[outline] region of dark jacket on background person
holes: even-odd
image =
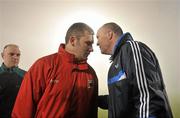
[[[0,68],[0,118],[9,118],[11,117],[11,113],[13,108],[13,106],[15,102],[16,97],[22,81],[23,77],[25,73],[25,71],[17,67],[7,68],[3,63]]]
[[[126,32],[126,34],[121,35],[114,48],[114,52],[111,58],[113,62],[109,70],[108,75],[109,102],[108,106],[109,112],[109,118],[173,118],[170,106],[168,100],[163,79],[158,61],[155,55],[149,47],[144,44],[140,42],[134,41],[130,34]]]
[[[92,67],[85,61],[78,62],[75,60],[75,56],[65,51],[65,45],[61,44],[58,53],[53,54],[42,58],[35,62],[25,76],[21,87],[17,97],[16,102],[12,114],[12,118],[17,118],[15,117],[22,118],[97,118],[97,106],[98,86],[98,82],[96,74]]]

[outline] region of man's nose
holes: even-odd
[[[97,46],[99,46],[99,42],[97,40]]]

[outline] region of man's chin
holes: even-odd
[[[76,60],[78,61],[85,61],[89,58],[86,57],[84,58],[80,58]]]

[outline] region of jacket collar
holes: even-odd
[[[114,60],[115,57],[118,53],[123,44],[127,43],[125,42],[129,40],[133,40],[133,39],[130,33],[128,32],[123,34],[122,34],[117,41],[113,49],[113,53],[110,58],[110,60]]]
[[[1,69],[4,71],[12,72],[14,71],[19,67],[15,67],[7,68],[5,64],[3,63],[2,62]]]
[[[63,60],[67,62],[75,64],[73,66],[74,69],[78,69],[83,70],[88,69],[88,67],[87,60],[78,61],[75,57],[76,56],[70,53],[65,50],[65,44],[60,44],[59,50],[58,53],[59,54],[63,56]]]

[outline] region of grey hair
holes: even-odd
[[[102,28],[106,28],[112,30],[116,35],[121,36],[119,35],[123,34],[123,31],[120,26],[113,22],[111,22],[104,24],[102,27]]]
[[[81,22],[77,22],[79,23],[74,23],[74,24],[70,26],[66,34],[65,39],[65,43],[67,44],[69,40],[69,39],[71,36],[75,36],[79,38],[80,37],[84,35],[86,30],[90,35],[94,35],[94,32],[92,28],[86,24]]]
[[[19,46],[15,44],[8,44],[4,46],[3,51],[3,53],[6,48],[14,46],[15,47],[19,48]]]

